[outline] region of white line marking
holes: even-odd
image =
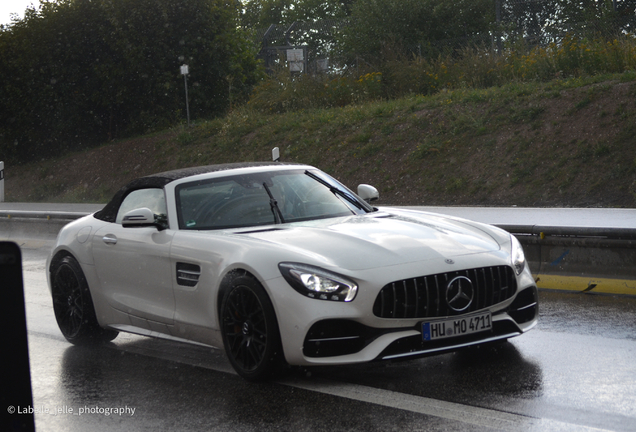
[[[522,430],[526,431],[535,430],[539,431],[554,430],[598,431],[604,430],[547,419],[542,419],[461,404],[449,402],[370,387],[353,384],[334,382],[322,379],[313,379],[309,381],[292,379],[278,381],[279,383],[311,391],[408,411],[420,414],[428,415],[478,426],[501,430]]]

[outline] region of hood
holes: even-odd
[[[236,233],[245,236],[277,244],[285,249],[289,249],[323,263],[353,270],[383,267],[420,261],[444,259],[464,255],[496,251],[501,248],[495,239],[468,221],[452,219],[439,215],[397,211],[395,212],[381,212],[360,216],[319,220],[281,225],[274,229]]]

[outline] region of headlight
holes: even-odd
[[[526,263],[525,257],[522,246],[514,235],[511,235],[511,262],[514,269],[517,275],[521,274],[525,267]]]
[[[302,264],[292,263],[279,263],[279,270],[287,282],[298,292],[311,298],[325,300],[351,302],[355,298],[357,291],[357,285],[343,276],[331,272],[317,267]]]

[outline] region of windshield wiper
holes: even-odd
[[[270,207],[274,216],[275,220],[275,223],[278,224],[285,223],[283,216],[279,208],[276,200],[273,196],[269,188],[266,183],[264,181],[263,186],[267,193],[270,199]]]
[[[363,204],[362,203],[343,191],[335,187],[325,180],[307,170],[305,173],[306,175],[320,183],[329,189],[334,195],[339,196],[343,198],[350,203],[359,209],[368,212],[373,211],[373,208],[368,207]]]

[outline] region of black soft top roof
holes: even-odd
[[[141,189],[152,188],[163,188],[166,184],[179,179],[192,176],[214,172],[244,168],[256,167],[277,166],[286,165],[284,166],[302,165],[300,164],[275,162],[245,162],[241,163],[234,163],[203,166],[186,168],[154,174],[133,180],[120,189],[103,209],[94,214],[94,217],[109,222],[115,222],[117,213],[122,201],[130,192]]]

